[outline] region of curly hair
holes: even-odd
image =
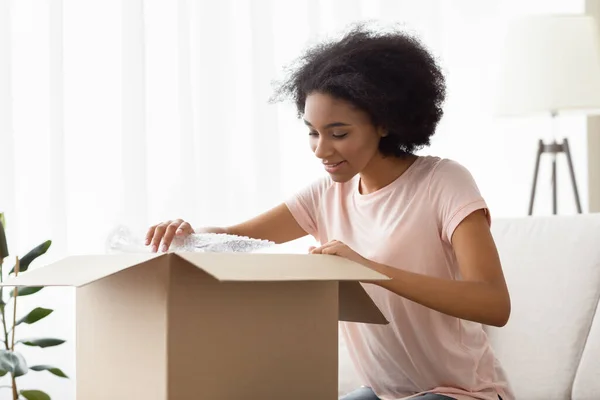
[[[402,157],[430,144],[430,139],[443,115],[442,105],[446,94],[445,79],[435,60],[419,40],[399,30],[383,31],[369,30],[361,23],[349,30],[340,40],[324,42],[309,48],[288,70],[288,75],[276,88],[273,102],[289,98],[295,103],[299,118],[304,115],[306,96],[316,92],[330,95],[336,98],[347,101],[370,115],[373,124],[386,130],[387,136],[380,138],[379,151],[386,156]]]

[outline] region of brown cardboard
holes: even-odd
[[[310,255],[217,253],[171,253],[82,256],[70,257],[48,266],[31,270],[5,282],[3,286],[76,286],[77,366],[76,377],[77,399],[94,400],[117,399],[174,400],[200,399],[213,400],[240,399],[337,399],[338,320],[375,323],[388,323],[358,282],[390,279],[357,263],[336,256]]]

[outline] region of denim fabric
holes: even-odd
[[[370,388],[366,387],[362,387],[342,397],[338,400],[380,400]],[[428,393],[415,397],[415,399],[422,400],[453,400],[453,398],[446,396],[432,393]]]

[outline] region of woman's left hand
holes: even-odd
[[[369,261],[350,248],[349,246],[341,242],[336,240],[332,240],[323,245],[319,247],[309,247],[309,253],[314,254],[319,254],[336,255],[359,263],[363,265],[368,266]]]

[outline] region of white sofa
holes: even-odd
[[[493,220],[492,229],[500,254],[512,301],[512,314],[509,323],[504,328],[486,328],[499,360],[503,363],[519,400],[600,400],[600,312],[598,305],[600,294],[600,214],[584,214],[572,216],[529,217]],[[343,394],[360,385],[341,339],[340,346],[339,393]]]

